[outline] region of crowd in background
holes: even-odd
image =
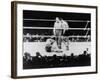
[[[91,64],[91,56],[89,52],[88,54],[86,50],[84,51],[83,52],[83,53],[78,55],[74,55],[74,53],[70,53],[72,54],[69,56],[66,55],[58,56],[55,54],[52,56],[42,56],[40,52],[36,52],[36,56],[31,56],[30,53],[26,53],[28,52],[24,53],[23,60],[23,69],[27,69],[42,68],[47,68],[62,67],[67,67],[82,66],[90,66]]]
[[[26,42],[39,42],[37,41],[41,42],[45,42],[48,38],[54,37],[55,39],[54,35],[47,35],[49,36],[44,35],[40,35],[36,34],[36,35],[27,34],[23,36],[23,41]],[[78,37],[69,37],[69,41],[74,42],[90,42],[91,40],[90,36],[85,37],[81,37],[77,36]],[[66,41],[68,37],[64,36],[64,38]],[[73,34],[72,36],[74,36]]]

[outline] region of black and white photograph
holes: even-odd
[[[68,67],[87,66],[91,66],[91,18],[91,14],[83,13],[79,13],[61,12],[57,12],[41,11],[23,10],[23,45],[24,49],[23,62],[23,69],[28,69],[41,68],[45,68],[64,67]]]
[[[15,48],[12,52],[12,57],[13,61],[12,62],[14,67],[13,69],[13,73],[15,73],[16,77],[25,77],[54,76],[79,74],[83,74],[96,73],[97,71],[97,7],[95,6],[85,6],[77,5],[51,4],[43,3],[19,2],[15,2],[15,4],[13,4],[13,12],[14,17],[12,28],[13,32],[12,36],[13,36],[12,40],[14,45],[11,47],[15,47]]]

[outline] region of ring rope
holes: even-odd
[[[23,27],[23,29],[55,29],[52,27]],[[68,30],[90,30],[90,28],[85,28],[87,29],[81,28],[68,28]]]
[[[30,35],[25,35],[22,37],[32,37],[30,38],[34,37],[32,38],[37,37],[57,37],[53,35],[54,36],[50,36],[40,35],[32,35],[28,34]],[[75,39],[75,37],[82,38],[90,38],[92,36],[89,35],[87,36],[67,36],[70,38],[74,37]],[[60,36],[63,37],[67,37],[65,36]]]
[[[22,19],[24,20],[37,21],[55,21],[57,20],[47,19]],[[86,20],[66,20],[64,21],[71,22],[90,22],[92,21]]]
[[[88,39],[92,36],[88,35],[87,37],[88,31],[89,33],[90,28],[87,28],[89,22],[92,22],[90,21],[86,20],[88,21],[82,20],[66,20],[64,21],[71,22],[86,22],[85,28],[68,28],[68,30],[85,30],[83,31],[87,30],[86,35],[84,36],[78,36],[80,35],[74,36],[68,36],[68,38],[72,37],[70,38],[74,37],[75,38],[76,36],[77,40],[79,38],[88,38]],[[51,27],[25,27],[25,26],[22,28],[27,29],[54,29]],[[39,21],[55,21],[55,20],[41,19],[24,19],[22,20],[26,20]],[[37,35],[31,36],[33,35],[29,36],[31,35],[24,35],[24,37],[31,37],[29,38],[36,37],[51,37],[49,36],[41,36]],[[54,37],[53,35],[52,37]]]
[[[88,21],[85,27],[85,31],[87,27],[89,22]],[[90,31],[88,29],[85,36],[87,36],[88,32]]]
[[[84,29],[85,31],[87,27],[89,22],[87,20],[87,22]]]
[[[89,29],[86,34],[86,37],[87,35],[89,31]]]

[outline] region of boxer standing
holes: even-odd
[[[56,18],[56,22],[55,20],[53,32],[55,36],[55,39],[57,43],[58,48],[61,49],[61,41],[62,43],[61,39],[62,31],[62,26],[60,25],[62,25],[60,20],[57,16]]]

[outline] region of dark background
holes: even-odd
[[[58,12],[44,11],[39,11],[23,10],[23,25],[25,27],[53,27],[55,21],[41,21],[33,20],[35,21],[31,20],[24,20],[25,19],[42,19],[55,20],[56,17],[61,17],[65,20],[79,20],[91,21],[91,14],[83,13],[78,13],[64,12]],[[24,35],[28,33],[36,35],[34,34],[42,35],[40,34],[49,35],[53,35],[53,30],[39,29],[40,30],[36,29],[24,29],[23,33]],[[70,22],[68,21],[69,27],[72,28],[85,28],[85,27],[87,23],[88,22]],[[86,35],[87,31],[88,30],[83,31],[85,30],[67,30],[69,31],[65,32],[65,36],[66,34],[69,35],[82,35],[82,36]],[[91,28],[91,24],[90,23],[92,22],[90,22],[87,27],[87,28]],[[91,35],[91,32],[90,29],[87,35]]]

